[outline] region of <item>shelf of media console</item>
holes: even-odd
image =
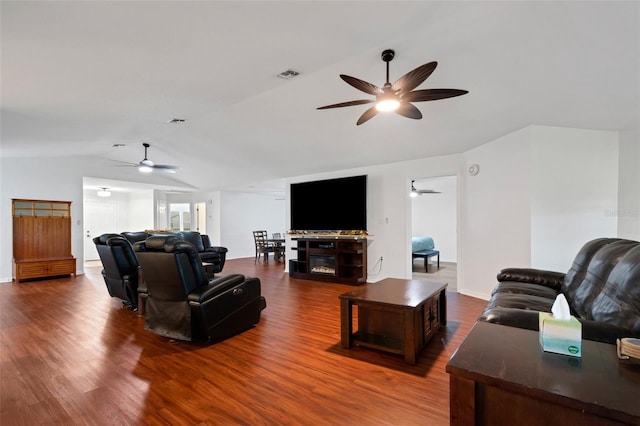
[[[355,240],[357,241],[370,239],[374,236],[370,234],[366,235],[346,235],[335,233],[329,233],[325,234],[321,233],[315,233],[301,234],[295,233],[297,234],[288,234],[291,238],[291,240],[310,239],[324,239],[347,240]]]

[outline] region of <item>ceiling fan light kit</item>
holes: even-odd
[[[348,84],[365,93],[375,96],[376,100],[368,99],[351,101],[328,105],[316,109],[320,110],[375,103],[375,105],[366,110],[357,121],[357,125],[363,124],[380,112],[394,111],[398,114],[408,118],[421,119],[423,114],[410,102],[419,102],[436,100],[465,95],[469,91],[457,89],[436,89],[414,90],[430,76],[437,66],[437,62],[431,62],[423,65],[407,73],[391,85],[389,78],[389,62],[394,58],[395,54],[394,50],[387,49],[382,52],[381,58],[386,64],[386,81],[382,88],[357,78],[342,74],[339,76]]]
[[[100,197],[111,197],[111,192],[106,187],[102,187],[101,189],[97,191],[97,196]]]
[[[139,172],[144,173],[150,173],[155,170],[156,170],[168,173],[176,173],[177,166],[155,164],[155,163],[147,158],[147,151],[150,146],[151,145],[147,143],[143,143],[144,149],[144,159],[138,163],[137,167],[138,167]]]

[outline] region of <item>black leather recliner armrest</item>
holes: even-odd
[[[188,295],[188,299],[189,303],[201,303],[222,292],[241,283],[246,279],[242,274],[232,274],[226,276],[213,279],[206,285],[201,286],[197,288]]]
[[[208,247],[203,251],[205,252],[209,252],[224,253],[228,252],[228,249],[226,247],[212,246],[213,247]]]
[[[559,291],[565,278],[566,273],[527,268],[507,268],[500,271],[497,276],[497,280],[500,282],[504,281],[530,283],[545,286]]]
[[[536,331],[539,329],[539,313],[540,312],[526,309],[512,308],[491,308],[483,312],[477,320],[480,321],[525,329]]]

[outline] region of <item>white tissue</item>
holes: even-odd
[[[569,320],[571,316],[570,315],[570,311],[568,303],[564,295],[561,292],[556,298],[552,306],[551,310],[552,314],[555,319],[564,320]]]

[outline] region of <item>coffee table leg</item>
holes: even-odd
[[[341,299],[341,346],[345,348],[351,348],[353,340],[352,331],[352,302],[348,300]]]
[[[441,292],[439,296],[439,305],[440,316],[439,321],[442,326],[445,326],[447,323],[447,307],[446,288],[441,291]]]
[[[405,362],[412,365],[416,365],[417,351],[415,337],[415,330],[416,332],[415,323],[416,318],[414,310],[404,310],[403,314],[404,316],[404,356]]]

